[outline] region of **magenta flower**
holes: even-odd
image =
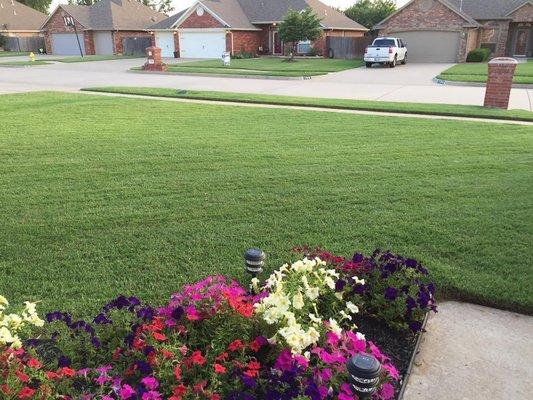
[[[379,390],[379,394],[383,400],[388,400],[392,398],[393,398],[395,391],[393,385],[389,384],[391,383],[386,383],[384,384],[383,384],[380,391]]]
[[[159,383],[157,379],[149,376],[142,379],[141,382],[147,389],[152,390],[156,390],[159,385]]]
[[[130,385],[126,384],[120,389],[119,394],[121,400],[127,400],[131,398],[131,397],[137,393],[135,391]]]
[[[142,400],[161,400],[162,398],[160,393],[156,391],[148,391],[150,392],[145,392],[142,396]]]

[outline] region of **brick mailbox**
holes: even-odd
[[[149,71],[163,71],[167,70],[167,66],[162,62],[161,55],[161,49],[152,45],[151,47],[146,48],[147,62],[144,64],[143,69]]]
[[[516,59],[503,57],[501,58],[495,58],[488,63],[488,77],[484,103],[484,107],[493,108],[507,109],[509,104],[512,83],[517,63]]]

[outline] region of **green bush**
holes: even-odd
[[[309,56],[318,56],[319,54],[319,53],[318,49],[317,49],[313,47],[311,47],[308,51],[306,55]]]
[[[478,48],[474,50],[473,50],[468,53],[466,61],[469,62],[484,62],[488,60],[490,56],[491,52],[489,48]]]
[[[247,59],[254,58],[254,53],[252,52],[241,51],[239,52],[234,54],[233,57],[235,59]]]
[[[7,40],[6,36],[5,36],[1,34],[0,35],[0,47],[4,47],[6,45],[7,41]]]

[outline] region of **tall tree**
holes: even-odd
[[[280,24],[278,29],[280,37],[282,41],[291,44],[290,61],[294,61],[294,55],[298,42],[307,40],[314,41],[321,37],[323,32],[320,20],[310,7],[300,12],[293,10],[289,10]]]
[[[345,10],[345,15],[351,19],[370,29],[375,25],[396,11],[396,2],[393,0],[357,0],[357,2],[352,6]]]
[[[48,13],[51,2],[51,0],[17,0],[21,3],[26,5],[27,6],[47,14]]]

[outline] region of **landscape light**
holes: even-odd
[[[244,255],[246,272],[250,273],[254,278],[263,271],[263,267],[265,262],[266,255],[261,249],[255,248],[251,248],[246,251]]]
[[[370,399],[377,389],[379,378],[381,371],[381,364],[376,358],[369,354],[364,354],[360,353],[348,360],[347,365],[347,369],[349,376],[349,382],[352,392],[357,395],[360,400]]]

